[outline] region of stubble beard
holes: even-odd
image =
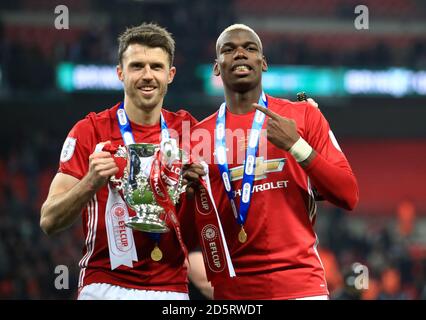
[[[153,109],[159,105],[167,92],[167,86],[165,87],[159,87],[157,88],[158,92],[152,97],[148,99],[144,98],[141,94],[138,89],[134,89],[129,92],[129,90],[126,90],[126,93],[129,97],[135,107],[141,110],[145,110],[148,111]]]

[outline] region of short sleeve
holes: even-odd
[[[87,118],[76,123],[69,133],[64,142],[61,152],[59,164],[59,172],[73,176],[80,180],[85,176],[88,170],[88,160],[89,156],[94,150],[94,146],[96,145],[96,141],[94,128],[90,120]]]

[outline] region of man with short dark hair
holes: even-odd
[[[352,210],[358,201],[358,187],[355,177],[326,120],[317,108],[312,107],[306,102],[291,102],[266,95],[262,89],[262,73],[268,68],[259,36],[247,25],[237,24],[225,29],[217,39],[214,74],[221,77],[224,85],[225,101],[216,112],[193,127],[192,148],[194,159],[196,150],[201,150],[200,157],[207,162],[213,202],[211,207],[206,200],[206,193],[202,188],[196,198],[196,218],[199,238],[202,245],[207,275],[213,286],[215,299],[328,299],[328,292],[324,269],[317,251],[318,240],[313,228],[316,214],[316,206],[313,191],[314,186],[323,198],[340,207]],[[216,226],[212,207],[216,210],[220,221]],[[208,132],[210,136],[202,135],[198,132]],[[236,134],[243,131],[242,137]]]
[[[85,238],[84,255],[79,264],[81,268],[79,279],[79,299],[188,299],[188,286],[185,248],[180,233],[171,231],[160,236],[154,236],[127,228],[123,228],[123,224],[132,213],[117,191],[113,189],[109,181],[111,176],[117,174],[119,168],[111,153],[103,150],[106,145],[121,146],[135,142],[157,144],[161,142],[163,131],[170,132],[170,136],[181,142],[182,131],[197,122],[187,111],[170,112],[163,108],[163,102],[169,84],[173,81],[176,71],[173,62],[175,43],[170,33],[160,26],[153,24],[143,24],[126,30],[119,38],[119,63],[117,67],[117,74],[124,86],[124,100],[111,108],[96,114],[91,113],[73,127],[65,141],[61,154],[59,169],[51,184],[48,196],[41,209],[40,225],[44,232],[49,235],[67,229],[81,214]]]

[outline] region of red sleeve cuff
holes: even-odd
[[[79,174],[78,174],[73,171],[67,169],[61,168],[59,168],[58,171],[58,173],[61,173],[69,175],[74,177],[78,179],[78,180],[82,180],[83,176]]]

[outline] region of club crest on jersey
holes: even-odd
[[[76,144],[76,138],[68,137],[67,137],[63,145],[63,147],[61,151],[60,161],[63,162],[70,160],[74,153]]]

